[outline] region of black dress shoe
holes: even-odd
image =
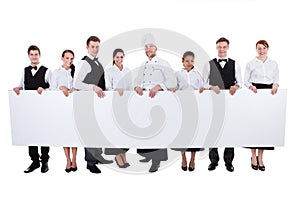
[[[265,171],[265,166],[264,165],[262,166],[259,165],[258,155],[257,157],[258,169],[261,171]]]
[[[71,172],[71,168],[67,168],[64,170],[68,173]]]
[[[130,166],[130,164],[129,163],[125,163],[126,168]]]
[[[226,168],[229,172],[233,172],[234,170],[234,168],[232,164],[226,164]]]
[[[251,158],[251,165],[252,169],[257,170],[258,170],[258,164],[254,165],[253,163],[252,165],[252,156]]]
[[[139,162],[146,163],[148,162],[152,159],[148,158],[145,158],[138,161],[141,161]]]
[[[74,172],[77,171],[78,168],[76,166],[75,168],[71,167],[70,170]]]
[[[188,167],[189,171],[194,171],[195,168],[189,167],[189,169]]]
[[[44,173],[45,173],[49,170],[48,163],[42,163],[41,172]]]
[[[258,166],[258,169],[261,171],[265,171],[265,166]]]
[[[150,174],[151,173],[158,171],[158,169],[160,166],[160,161],[152,161],[152,164],[149,170]]]
[[[187,171],[187,166],[181,166],[181,168],[183,171]]]
[[[208,170],[211,171],[215,170],[218,165],[218,163],[212,163],[208,166]]]
[[[87,165],[87,169],[92,173],[97,173],[95,174],[101,173],[101,170],[95,165]]]
[[[111,160],[106,160],[103,156],[99,156],[97,159],[96,164],[110,164],[114,162]]]
[[[29,173],[40,167],[40,163],[38,162],[32,162],[32,164],[23,172],[25,173]]]

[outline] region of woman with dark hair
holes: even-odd
[[[69,50],[65,50],[62,54],[61,58],[63,62],[63,65],[58,69],[54,71],[52,79],[51,89],[56,90],[61,90],[66,97],[71,93],[74,91],[73,84],[73,79],[75,71],[75,67],[73,64],[74,55],[73,51]],[[70,153],[70,147],[63,147],[67,159],[67,163],[65,171],[68,173],[72,171],[76,171],[77,170],[76,157],[77,151],[77,147],[72,147],[72,158],[71,160]]]
[[[255,93],[257,93],[259,89],[270,89],[272,95],[276,95],[279,85],[279,74],[278,65],[276,61],[272,60],[267,56],[269,48],[267,41],[263,40],[259,40],[256,44],[256,49],[258,56],[248,63],[246,67],[244,80],[245,86]],[[263,154],[264,150],[274,150],[274,147],[251,147],[252,156],[251,157],[251,166],[254,170],[258,170],[265,171],[265,167],[263,163]]]
[[[105,80],[106,90],[114,91],[118,91],[119,95],[122,96],[125,89],[126,90],[132,90],[132,83],[131,76],[129,68],[127,68],[123,66],[123,62],[125,55],[123,50],[118,48],[113,51],[113,61],[112,66],[106,69],[105,72]],[[105,154],[110,155],[116,155],[115,158],[116,164],[117,164],[119,168],[125,168],[130,166],[130,165],[127,161],[125,152],[126,153],[129,149],[107,148],[105,150]]]
[[[188,51],[183,54],[182,61],[184,68],[180,71],[178,71],[176,75],[177,79],[177,89],[180,90],[184,90],[188,89],[193,90],[198,90],[201,94],[204,90],[204,84],[203,79],[200,73],[194,66],[194,62],[195,56],[193,52],[189,51]],[[173,149],[176,150],[180,150],[182,155],[182,165],[181,167],[184,172],[188,169],[189,169],[189,171],[194,171],[195,167],[195,159],[196,151],[200,151],[205,149],[202,148],[189,148],[185,149]],[[191,156],[188,168],[187,167],[186,151],[187,151],[191,152]]]

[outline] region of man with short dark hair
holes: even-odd
[[[218,58],[211,59],[209,62],[204,68],[203,77],[206,84],[206,88],[213,90],[217,95],[223,90],[229,90],[230,95],[234,95],[237,90],[242,87],[242,82],[240,66],[232,59],[228,58],[227,53],[229,46],[229,40],[223,37],[216,41],[216,47],[218,54]],[[232,163],[234,156],[234,147],[226,147],[224,151],[224,158],[226,169],[231,172],[235,171]],[[211,163],[208,168],[208,170],[212,171],[218,166],[219,156],[218,152],[218,148],[210,148],[209,156]]]
[[[20,90],[37,90],[38,94],[42,94],[43,90],[47,89],[50,85],[51,75],[51,71],[47,68],[41,65],[39,61],[40,57],[40,50],[36,45],[31,45],[28,49],[27,53],[30,60],[30,65],[24,69],[19,86],[14,88],[14,92],[18,95],[20,94]],[[40,157],[42,162],[41,173],[45,173],[49,170],[48,165],[48,161],[49,157],[48,153],[50,148],[42,146],[41,149],[41,158],[39,155],[38,150],[38,146],[29,146],[29,156],[31,157],[32,163],[24,172],[29,173],[40,167]]]
[[[75,79],[74,88],[79,89],[77,90],[94,91],[98,97],[102,98],[106,95],[104,92],[105,88],[104,69],[103,68],[97,57],[99,51],[100,39],[95,36],[90,36],[87,40],[87,45],[88,55],[84,56],[79,64],[79,71]],[[102,153],[102,148],[85,148],[85,159],[87,162],[87,168],[90,172],[95,173],[101,173],[100,169],[95,165],[98,163],[105,164],[109,164],[114,162],[103,158]]]

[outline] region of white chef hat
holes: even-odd
[[[142,45],[145,46],[149,44],[151,44],[155,46],[156,46],[156,42],[154,36],[150,33],[145,34],[142,38]]]

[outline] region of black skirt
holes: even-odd
[[[206,150],[203,148],[171,148],[172,150],[179,151],[184,151],[187,152],[185,151],[189,152],[202,151]]]
[[[272,89],[273,84],[266,84],[256,83],[252,83],[253,87],[254,86],[258,89]],[[272,147],[245,147],[248,148],[252,149],[267,150],[273,150],[276,148]]]

